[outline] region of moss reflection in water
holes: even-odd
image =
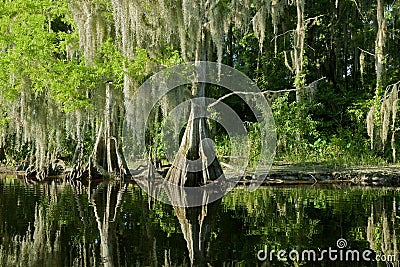
[[[238,245],[235,249],[233,254],[237,260],[248,259],[266,246],[271,250],[304,250],[308,249],[321,250],[329,247],[336,248],[336,241],[340,238],[345,238],[348,242],[348,248],[361,250],[372,249],[378,254],[397,255],[398,260],[397,240],[398,226],[400,210],[399,193],[398,189],[366,188],[299,188],[295,188],[265,188],[251,192],[245,189],[237,189],[223,199],[224,211],[223,215],[228,214],[233,226],[226,229],[220,229],[220,233],[230,232],[235,233],[234,228],[239,228],[242,234],[237,236],[222,235],[229,240],[225,240],[220,236],[215,238],[214,242],[228,243],[232,242]],[[353,262],[354,266],[366,266],[365,262],[358,264]],[[382,262],[377,266],[386,266],[386,263]],[[225,257],[220,254],[215,260]],[[348,262],[341,266],[350,266]],[[371,265],[376,266],[377,262]]]
[[[117,184],[102,184],[89,188],[82,185],[73,185],[62,182],[27,186],[14,179],[1,179],[0,184],[0,266],[96,266],[100,265],[117,266],[186,266],[190,264],[186,241],[183,236],[180,223],[175,214],[173,207],[157,202],[149,202],[147,195],[139,188],[132,185]],[[210,240],[204,245],[206,261],[215,266],[268,266],[267,262],[257,261],[257,251],[264,248],[289,250],[294,249],[324,249],[336,246],[337,239],[344,238],[348,241],[348,248],[363,250],[368,248],[386,255],[397,254],[400,207],[398,190],[381,188],[327,188],[305,187],[288,188],[268,187],[251,192],[242,188],[237,188],[223,198],[210,232]],[[335,266],[387,266],[383,263],[345,263],[335,263]],[[292,265],[296,263],[272,262],[273,266]],[[331,266],[332,262],[313,264]],[[311,262],[304,266],[312,266]]]

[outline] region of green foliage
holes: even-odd
[[[226,157],[230,155],[231,153],[231,149],[229,136],[226,134],[220,134],[214,137],[215,149],[217,155],[219,156]]]
[[[133,61],[129,61],[127,64],[127,72],[130,76],[135,78],[139,82],[144,82],[145,77],[149,74],[149,70],[150,58],[147,53],[146,49],[137,47],[135,53],[135,58]]]
[[[171,67],[175,65],[182,64],[183,62],[183,60],[179,53],[179,51],[175,50],[174,50],[170,47],[166,47],[165,51],[163,51],[162,55],[157,58],[156,61],[161,65],[167,67]]]
[[[119,87],[121,87],[123,82],[124,74],[124,66],[127,64],[121,53],[117,48],[114,41],[109,37],[103,44],[100,49],[98,59],[94,68],[95,74],[100,80],[105,81],[113,81],[113,83]]]
[[[249,159],[250,157],[249,166],[251,168],[257,166],[259,159],[260,159],[261,147],[262,142],[261,141],[260,125],[258,123],[246,122],[245,124],[248,134],[250,150],[249,153],[250,151]]]
[[[304,104],[297,104],[296,102],[289,99],[289,95],[288,93],[276,99],[271,106],[273,113],[277,130],[278,142],[277,153],[278,151],[278,156],[287,153],[293,153],[294,156],[301,157],[308,154],[308,148],[309,144],[314,142],[320,136],[316,129],[317,123],[312,119],[310,114],[308,114],[308,107]],[[302,138],[298,138],[300,134]]]
[[[370,151],[368,139],[364,132],[365,126],[365,111],[367,107],[364,103],[348,109],[347,113],[352,121],[351,126],[344,125],[334,134],[326,132],[326,127],[322,127],[323,131],[319,131],[321,122],[315,121],[309,114],[304,118],[299,118],[298,114],[305,114],[309,113],[309,109],[304,105],[298,106],[297,102],[290,102],[287,94],[276,99],[272,106],[275,121],[277,129],[278,140],[277,153],[276,159],[281,160],[285,160],[296,163],[317,162],[323,163],[331,167],[336,167],[354,165],[367,165],[386,164],[385,160]],[[300,139],[298,139],[298,133],[300,133]]]
[[[93,88],[94,83],[86,77],[90,77],[90,69],[86,66],[84,62],[70,61],[60,62],[56,65],[54,65],[54,72],[49,74],[52,78],[50,84],[50,95],[64,111],[69,112],[73,110],[86,108],[90,106],[90,101],[86,95],[87,89]]]
[[[290,65],[293,60],[288,52],[294,49],[293,31],[296,27],[297,15],[295,6],[286,6],[281,14],[275,29],[270,16],[265,23],[263,50],[253,30],[252,20],[255,14],[261,10],[261,2],[251,1],[246,14],[248,18],[238,23],[235,18],[245,14],[236,14],[229,23],[219,26],[230,30],[224,34],[222,62],[230,65],[246,74],[263,90],[279,90],[305,86],[311,82],[325,76],[327,80],[319,83],[312,101],[294,102],[294,95],[278,94],[272,105],[277,127],[278,141],[278,158],[293,161],[341,161],[347,164],[354,158],[353,162],[372,163],[385,161],[391,157],[389,150],[369,152],[367,148],[368,139],[365,120],[370,107],[374,105],[379,109],[384,90],[387,85],[399,81],[400,57],[396,36],[399,36],[399,2],[384,2],[387,29],[382,87],[376,89],[375,60],[374,56],[376,33],[376,6],[364,0],[357,4],[353,1],[338,1],[338,8],[331,0],[305,2],[304,16],[306,25],[302,73],[297,76],[285,66],[285,51]],[[29,95],[34,102],[41,98],[45,104],[54,107],[63,114],[71,114],[75,111],[101,110],[94,101],[93,93],[99,96],[105,82],[112,81],[115,89],[122,91],[125,77],[129,77],[133,84],[132,91],[159,69],[183,63],[182,54],[184,32],[171,31],[171,36],[150,47],[136,47],[128,59],[122,51],[121,31],[117,30],[111,2],[107,0],[97,0],[93,2],[108,32],[98,46],[93,60],[85,58],[81,45],[76,14],[71,13],[69,0],[4,0],[0,9],[0,109],[3,115],[0,119],[0,133],[5,134],[15,122],[8,108],[19,104],[22,93]],[[225,100],[247,123],[251,145],[251,165],[257,161],[259,146],[259,129],[249,109],[245,107],[239,98],[233,97]],[[218,155],[229,155],[231,149],[226,134],[216,127],[215,138]],[[228,12],[232,7],[232,2],[223,0],[216,3],[214,10],[215,14]],[[209,97],[219,97],[229,92],[224,88],[210,86],[208,91]],[[211,45],[207,52],[210,60],[215,59],[217,49]],[[153,6],[144,2],[139,4],[145,11],[152,12]],[[131,28],[126,38],[134,40],[136,32]],[[167,1],[172,6],[179,9],[180,1]],[[151,132],[155,141],[159,132]],[[67,155],[70,147],[62,147]],[[163,153],[157,151],[157,157],[164,157]],[[91,139],[86,145],[93,144]],[[271,14],[272,10],[263,10]]]

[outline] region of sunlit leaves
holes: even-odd
[[[50,92],[51,97],[57,102],[64,111],[70,111],[75,109],[84,108],[89,106],[90,102],[86,94],[87,90],[93,85],[87,79],[90,70],[86,67],[84,63],[78,63],[75,61],[67,61],[65,62],[58,62],[58,64],[54,66],[54,71],[51,75]]]

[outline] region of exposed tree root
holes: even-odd
[[[74,166],[71,172],[67,176],[68,179],[75,180],[79,180],[83,181],[92,180],[103,179],[112,175],[116,175],[123,179],[130,177],[130,174],[127,165],[114,137],[110,138],[110,146],[107,147],[107,142],[104,141],[104,138],[100,137],[96,143],[94,150],[92,154],[89,158],[87,163],[83,165],[80,159]]]
[[[30,160],[26,160],[17,167],[16,170],[18,172],[23,172],[23,175],[26,180],[39,181],[43,181],[46,177],[51,176],[55,176],[62,175],[65,171],[65,163],[60,159],[55,159],[48,163],[48,165],[44,168],[38,168],[35,164],[35,160],[36,159],[32,158]]]

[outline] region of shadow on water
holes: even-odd
[[[59,181],[26,186],[18,179],[8,177],[0,180],[0,266],[216,266],[399,266],[398,259],[400,204],[400,193],[397,189],[381,188],[332,188],[297,187],[293,188],[265,187],[250,193],[246,188],[236,188],[221,200],[198,207],[188,208],[180,206],[171,206],[148,198],[147,194],[135,185],[116,182],[87,186]],[[347,240],[347,249],[363,251],[370,248],[374,255],[396,256],[396,262],[339,261],[332,261],[326,258],[322,261],[279,261],[275,255],[264,260],[257,259],[257,253],[261,250],[320,250],[330,248],[337,249],[337,241],[340,237]],[[169,197],[175,198],[178,192],[168,191]],[[186,196],[180,195],[183,202]]]

